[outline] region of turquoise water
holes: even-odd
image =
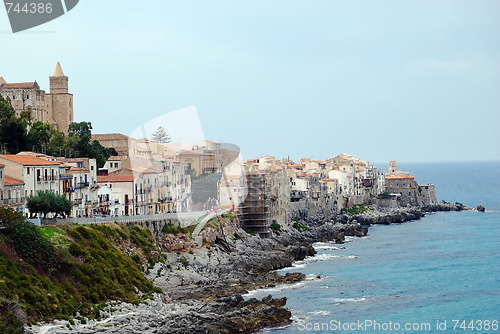
[[[275,297],[287,296],[287,305],[293,312],[293,324],[281,328],[265,329],[264,333],[389,333],[393,332],[410,333],[500,333],[500,241],[500,163],[486,163],[424,164],[401,166],[402,170],[410,170],[420,183],[434,182],[438,190],[438,199],[461,202],[469,206],[484,205],[488,211],[484,213],[474,211],[433,213],[418,221],[396,225],[370,227],[369,236],[362,238],[352,238],[344,245],[321,243],[315,245],[318,253],[315,257],[306,259],[283,271],[301,271],[309,277],[305,282],[252,293],[255,297],[262,297],[270,293]]]

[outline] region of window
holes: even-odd
[[[27,171],[28,176],[30,173],[30,168],[28,166]]]
[[[91,171],[95,170],[94,169],[94,166],[91,166]]]
[[[37,171],[37,181],[40,182],[41,180],[40,181],[41,177],[41,173],[39,169]]]

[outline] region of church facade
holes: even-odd
[[[39,121],[54,124],[58,130],[66,134],[68,133],[68,125],[73,122],[73,94],[69,94],[69,78],[65,76],[58,61],[53,76],[49,76],[50,84],[50,94],[41,89],[37,82],[13,83],[8,83],[0,76],[0,95],[5,98],[9,98],[13,108],[18,116],[25,110],[30,110],[33,122]]]

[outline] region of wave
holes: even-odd
[[[321,316],[327,316],[332,314],[332,312],[328,311],[320,310],[322,311],[315,311],[309,312],[307,313]]]
[[[321,250],[337,250],[346,249],[346,247],[340,247],[331,245],[333,244],[327,243],[317,243],[313,244],[313,246],[316,251]]]
[[[328,298],[336,304],[341,304],[355,302],[361,302],[373,299],[371,298],[364,297],[361,297],[357,298]]]
[[[270,288],[263,288],[250,291],[247,293],[242,295],[242,297],[246,299],[254,297],[258,295],[270,294],[273,295],[273,294],[282,292],[288,290],[294,290],[303,288],[303,287],[307,284],[303,281],[292,284],[282,284],[278,286]]]
[[[361,239],[361,237],[350,236],[346,236],[344,242],[346,243],[355,241]]]
[[[310,263],[330,260],[337,259],[354,259],[358,258],[358,256],[352,255],[340,255],[328,254],[324,253],[326,254],[320,254],[313,257],[306,258],[305,260],[299,261],[297,262]]]
[[[328,254],[324,253],[326,254],[321,254],[313,256],[314,257],[309,257],[303,260],[295,262],[291,267],[287,267],[279,270],[280,271],[291,271],[304,268],[309,264],[317,262],[325,261],[330,260],[354,259],[356,259],[359,257],[355,255],[340,255]]]

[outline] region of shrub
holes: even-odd
[[[276,223],[274,223],[270,225],[270,228],[273,230],[277,231],[281,229],[281,228],[280,224]]]
[[[56,254],[53,246],[41,233],[38,227],[27,221],[19,221],[17,222],[11,222],[8,227],[7,232],[8,233],[7,240],[14,248],[20,257],[21,256],[25,261],[35,265],[39,265],[46,269],[57,267]]]
[[[175,225],[172,223],[168,223],[162,228],[162,232],[166,234],[171,234],[176,235],[180,233],[186,234],[190,234],[189,230],[187,228],[176,225]]]
[[[189,263],[189,262],[186,258],[182,256],[183,257],[178,258],[178,262],[179,262],[186,268],[188,267]]]
[[[223,218],[227,218],[232,219],[236,217],[236,214],[232,212],[227,212],[229,213],[225,213],[221,214],[222,219]]]
[[[294,220],[294,222],[293,227],[299,231],[301,232],[308,231],[311,229],[304,224],[297,220]]]
[[[365,213],[369,211],[373,211],[374,209],[365,204],[361,204],[357,205],[353,205],[351,208],[347,209],[342,209],[341,212],[346,213],[349,215],[357,215]]]
[[[70,226],[54,227],[47,236],[53,235],[58,236],[62,233],[69,244],[55,247],[40,233],[40,229],[28,223],[18,221],[9,223],[9,228],[5,230],[5,236],[0,235],[0,244],[7,242],[12,243],[13,249],[26,261],[19,261],[9,253],[1,250],[10,248],[0,247],[0,298],[18,301],[28,316],[28,322],[49,321],[56,319],[70,319],[78,313],[82,316],[90,319],[98,318],[104,302],[114,299],[137,304],[140,300],[137,294],[142,293],[142,298],[146,298],[154,292],[162,292],[160,288],[155,288],[151,282],[144,277],[141,266],[134,262],[138,256],[132,258],[123,253],[108,240],[113,231],[97,226]],[[0,333],[16,333],[17,323],[12,314],[2,310],[0,304]],[[152,241],[149,231],[137,228],[132,232],[141,243],[147,245]],[[53,262],[57,265],[50,265],[48,273],[40,268]],[[152,251],[144,254],[152,259],[156,256],[151,255]],[[12,213],[0,211],[0,218],[3,212],[5,216]],[[116,228],[125,234],[121,227]],[[151,249],[157,251],[152,244]],[[32,247],[25,247],[28,243]]]

